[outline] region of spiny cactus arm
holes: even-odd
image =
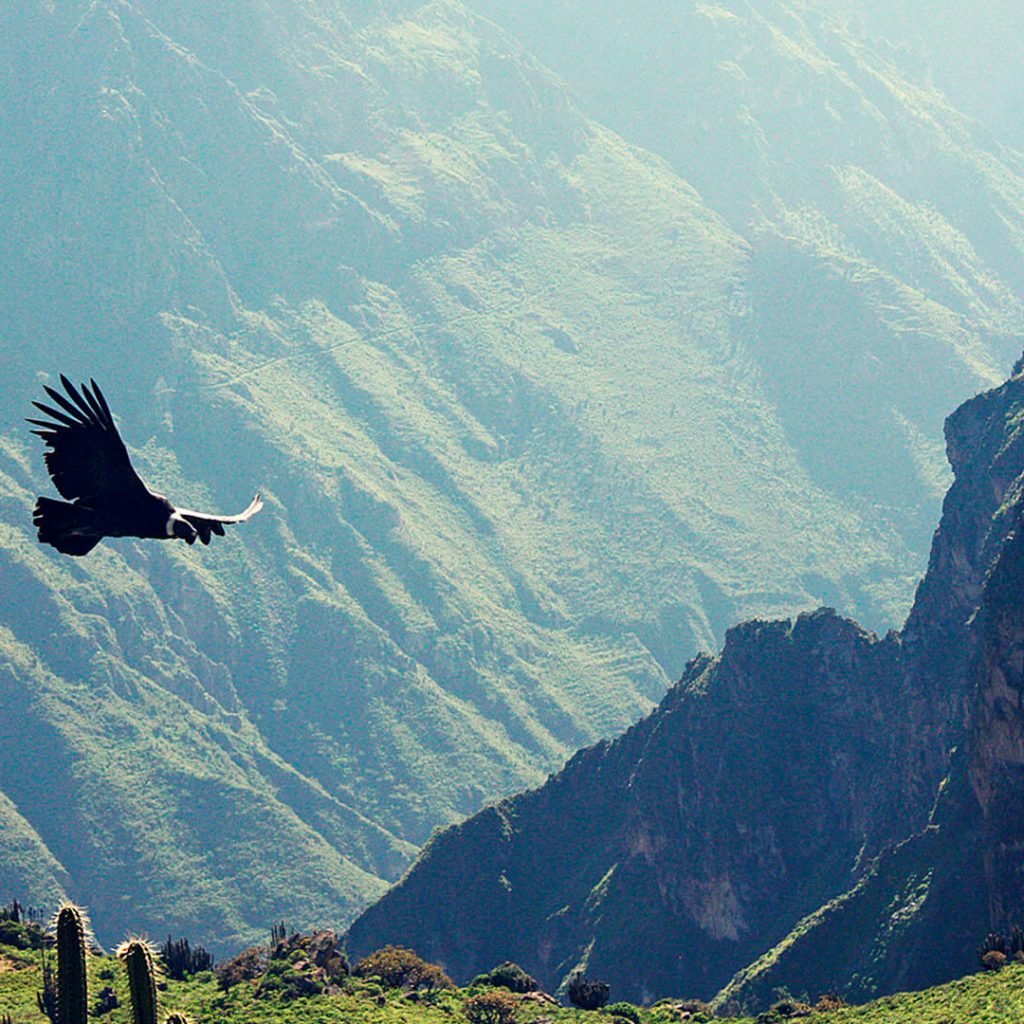
[[[117,956],[124,963],[129,983],[129,990],[132,1012],[132,1024],[157,1024],[157,970],[154,948],[146,941],[139,938],[129,938],[117,949]]]
[[[88,1014],[87,948],[91,938],[87,915],[84,909],[72,903],[65,903],[59,908],[54,923],[57,951],[57,1018],[60,1024],[85,1024]]]

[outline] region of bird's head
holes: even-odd
[[[173,538],[185,540],[190,545],[196,541],[199,532],[184,517],[175,512],[170,518],[168,522],[168,535]]]

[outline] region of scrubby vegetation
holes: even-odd
[[[479,976],[474,981],[474,985],[489,985],[495,987],[503,987],[514,993],[522,993],[536,991],[541,987],[538,982],[521,967],[517,964],[507,961],[500,964],[487,973]]]
[[[415,991],[423,990],[450,989],[455,987],[454,983],[442,969],[425,961],[414,952],[405,948],[389,945],[359,961],[353,972],[359,977],[378,979],[386,988],[400,988]]]
[[[0,945],[11,946],[22,949],[39,949],[44,945],[45,933],[41,926],[42,912],[30,909],[26,909],[19,901],[15,900],[5,907],[0,907]]]
[[[491,990],[470,997],[463,1003],[462,1012],[470,1024],[514,1024],[519,1014],[520,1002],[511,991]]]
[[[823,995],[815,1001],[787,996],[757,1016],[714,1017],[703,1001],[664,999],[647,1008],[617,1001],[597,1011],[559,1006],[553,998],[537,992],[514,992],[481,976],[464,990],[436,983],[445,973],[408,950],[392,947],[367,956],[351,974],[329,931],[291,937],[247,951],[229,962],[246,964],[246,972],[235,971],[233,984],[226,988],[220,981],[225,967],[161,981],[159,957],[146,943],[126,942],[121,957],[139,971],[134,983],[116,959],[85,943],[69,951],[73,961],[83,951],[88,992],[108,995],[102,1000],[90,999],[87,1019],[116,1024],[139,1024],[157,1015],[167,1023],[189,1021],[195,1024],[498,1024],[594,1024],[618,1020],[638,1024],[703,1024],[720,1019],[738,1024],[769,1024],[796,1019],[813,1024],[1016,1024],[1024,1017],[1024,964],[1010,963],[998,973],[983,972],[931,990],[888,997],[860,1007],[849,1007],[834,995]],[[37,1003],[48,953],[37,945],[0,944],[0,1024],[46,1024],[47,1017]],[[413,980],[425,977],[435,980],[433,986],[413,987]],[[488,973],[502,978],[509,965]]]
[[[1014,925],[1008,934],[1004,934],[996,932],[990,933],[979,948],[978,954],[981,965],[988,970],[998,970],[1010,960],[1018,962],[1024,961],[1024,930]]]

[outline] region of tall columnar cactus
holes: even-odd
[[[59,1024],[85,1024],[88,1013],[88,997],[86,961],[89,936],[88,920],[83,909],[71,903],[66,903],[58,910],[55,922],[57,953],[57,1011]]]
[[[157,984],[154,951],[149,943],[139,938],[130,938],[117,949],[117,955],[125,965],[128,980],[133,1024],[157,1024]]]

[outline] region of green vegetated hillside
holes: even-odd
[[[905,627],[880,639],[827,609],[778,622],[757,620],[730,629],[720,655],[698,657],[653,713],[618,738],[581,751],[542,787],[499,802],[433,838],[408,874],[350,927],[349,946],[359,954],[388,942],[410,945],[463,980],[508,955],[554,990],[578,969],[607,980],[626,998],[648,1002],[683,991],[710,1000],[718,1007],[767,1008],[775,990],[838,993],[853,1000],[949,980],[973,968],[980,943],[993,929],[1008,935],[1023,920],[1020,817],[1024,722],[1020,712],[1024,535],[1017,530],[1024,505],[1024,374],[1020,362],[1009,382],[964,404],[946,423],[947,445],[955,476],[933,544],[930,563]]]
[[[827,59],[799,20],[755,26],[773,44],[745,68],[713,48],[686,68],[736,85],[699,114],[717,129],[703,142],[705,174],[641,150],[579,110],[558,75],[457,3],[102,1],[8,4],[0,11],[0,332],[5,352],[0,450],[0,786],[4,883],[37,903],[63,891],[94,904],[101,938],[134,926],[178,927],[222,950],[279,916],[344,923],[397,876],[434,827],[543,777],[572,749],[615,732],[652,707],[693,649],[711,646],[733,620],[829,603],[883,625],[905,609],[930,522],[945,477],[935,440],[942,409],[1000,375],[1009,357],[1023,224],[1015,157],[979,145],[958,115],[848,38],[830,37]],[[34,494],[47,490],[40,449],[19,419],[58,371],[102,383],[145,478],[191,506],[235,511],[262,487],[268,506],[258,519],[206,550],[118,541],[77,562],[36,546],[29,521]],[[755,96],[787,95],[794,78],[826,84],[788,134],[757,129]],[[757,235],[724,199],[750,180],[770,219]],[[882,152],[870,163],[843,147],[869,129]],[[703,7],[697,23],[725,32],[731,18]],[[779,190],[776,161],[794,172],[778,205],[763,201]],[[959,215],[938,199],[953,190],[966,197]],[[844,438],[823,454],[810,438]]]

